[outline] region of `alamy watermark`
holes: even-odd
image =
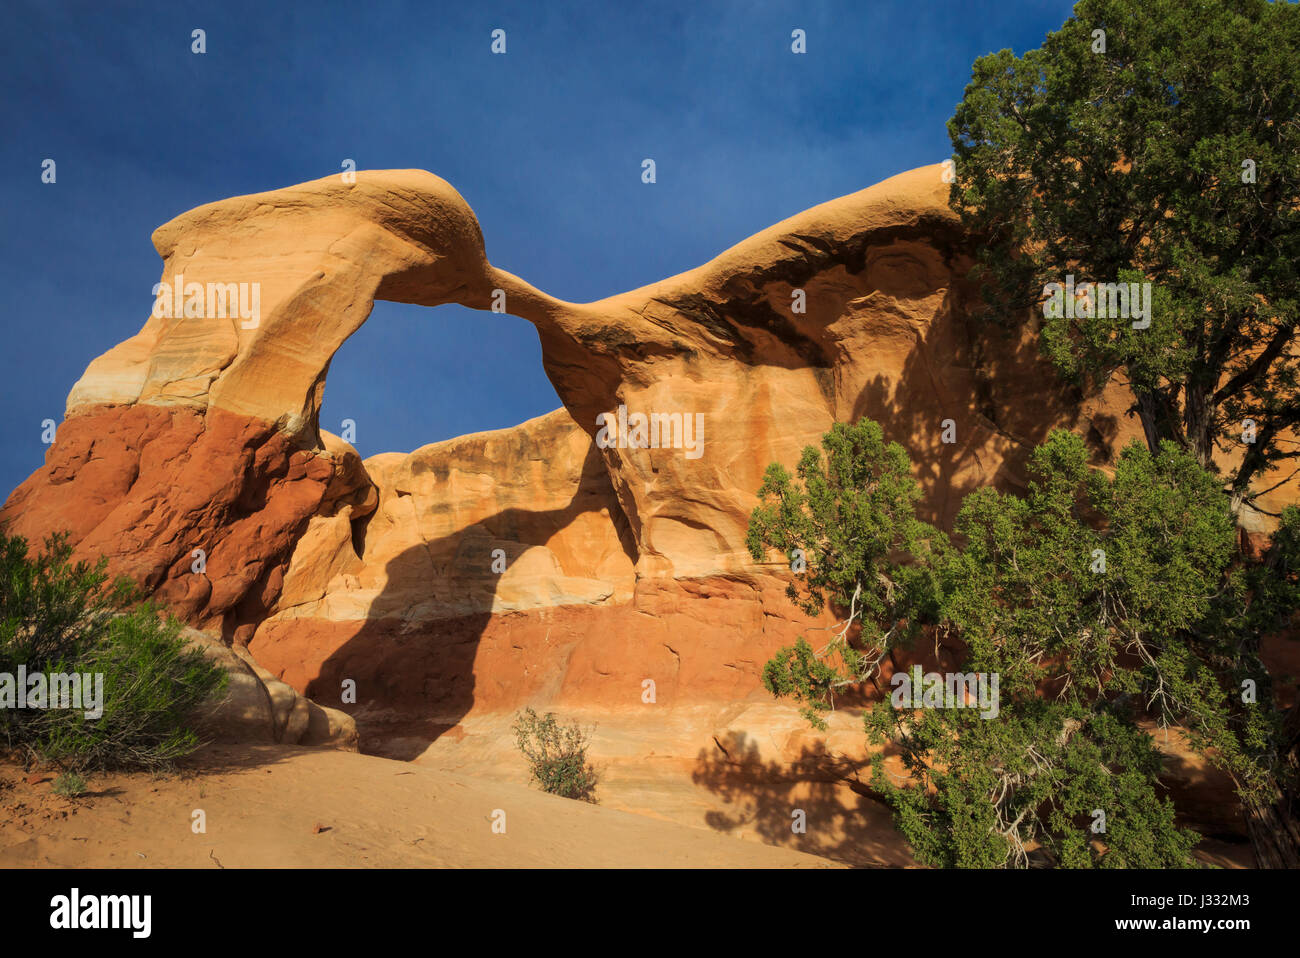
[[[236,282],[202,284],[197,282],[185,283],[183,274],[177,273],[172,283],[160,282],[153,286],[155,301],[152,312],[153,318],[240,318],[244,329],[256,329],[260,321],[260,283]]]
[[[663,448],[684,449],[687,459],[695,460],[702,456],[704,413],[657,413],[628,413],[626,405],[620,404],[616,413],[601,413],[596,418],[596,424],[599,428],[596,438],[598,448]]]
[[[993,719],[999,715],[999,673],[922,673],[921,666],[915,665],[910,672],[899,671],[892,676],[890,682],[894,689],[891,695],[891,704],[896,708],[978,708],[983,719]]]
[[[104,692],[104,673],[28,673],[25,665],[19,665],[17,673],[0,672],[0,709],[71,709],[82,710],[86,719],[98,719],[103,715]]]
[[[50,899],[50,928],[57,930],[99,929],[117,929],[130,930],[134,939],[150,938],[152,897],[146,894],[116,895],[82,894],[79,888],[73,887],[68,895],[57,895]]]
[[[1087,282],[1076,285],[1074,274],[1067,274],[1065,284],[1053,282],[1043,286],[1043,315],[1048,318],[1096,318],[1133,319],[1132,329],[1144,329],[1149,328],[1152,314],[1152,286],[1151,282],[1135,283],[1103,283]]]

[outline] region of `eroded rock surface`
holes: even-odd
[[[210,284],[257,284],[259,315],[152,315],[139,333],[92,362],[68,398],[66,417],[44,465],[6,501],[0,519],[31,540],[66,529],[84,557],[105,555],[188,621],[251,653],[270,678],[357,717],[363,734],[391,754],[414,758],[463,723],[485,727],[524,704],[604,711],[682,760],[737,734],[734,708],[768,702],[758,672],[771,651],[816,627],[784,597],[786,570],[779,558],[755,564],[743,542],[764,467],[777,460],[789,466],[835,422],[870,416],[909,451],[925,493],[925,517],[948,525],[966,492],[981,485],[1019,486],[1027,452],[1057,425],[1082,433],[1102,465],[1139,432],[1121,386],[1087,395],[1064,386],[1036,352],[1032,317],[1010,334],[971,321],[970,244],[949,208],[940,166],[905,173],[775,224],[692,271],[591,304],[565,303],[489,263],[475,215],[451,186],[425,171],[360,172],[352,186],[336,177],[202,206],[155,231],[166,286],[206,293]],[[505,309],[537,326],[546,370],[565,407],[515,427],[365,459],[317,425],[330,359],[379,298],[427,305],[454,302],[486,310],[504,294]],[[617,419],[620,406],[628,416],[657,414],[693,428],[654,448],[596,444],[603,413]],[[656,741],[653,709],[708,717]],[[1265,506],[1295,500],[1293,482],[1271,492]]]
[[[226,689],[204,706],[195,726],[204,742],[222,744],[270,744],[327,746],[356,751],[359,739],[355,721],[343,711],[319,706],[259,665],[245,650],[228,646],[219,636],[188,628],[181,634],[190,644],[227,673]]]

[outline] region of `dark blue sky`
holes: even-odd
[[[477,211],[490,260],[564,300],[590,301],[693,268],[746,236],[810,206],[950,155],[945,127],[978,55],[1006,47],[1022,53],[1070,16],[1065,0],[612,3],[526,2],[103,3],[7,2],[0,28],[0,244],[0,295],[5,333],[0,358],[0,497],[43,462],[40,421],[61,418],[68,391],[92,358],[140,330],[162,267],[149,239],[155,227],[197,204],[336,174],[347,157],[363,168],[424,168],[448,179]],[[368,323],[339,350],[329,375],[321,426],[337,433],[342,418],[356,419],[361,454],[402,450],[469,432],[512,425],[560,405],[542,370],[536,334],[526,321],[447,306],[434,309],[379,303]],[[490,53],[491,30],[507,30],[507,54]],[[207,54],[191,54],[191,30],[206,29]],[[807,31],[807,54],[790,53],[791,30]],[[657,184],[639,180],[644,157],[657,160]],[[57,161],[57,184],[41,183],[41,163]]]

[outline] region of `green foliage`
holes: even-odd
[[[59,775],[55,780],[51,789],[58,795],[69,798],[77,798],[86,791],[87,784],[84,778],[76,772],[66,772]]]
[[[828,602],[848,611],[844,629],[816,652],[801,638],[794,648],[783,649],[763,670],[764,685],[776,695],[791,695],[804,704],[804,713],[816,727],[825,727],[817,713],[833,708],[835,688],[871,679],[890,648],[915,636],[922,620],[932,612],[933,582],[927,565],[898,562],[898,558],[944,549],[946,537],[914,516],[920,493],[905,452],[897,443],[885,443],[880,425],[865,419],[854,425],[836,423],[822,441],[824,455],[811,446],[805,449],[798,466],[797,483],[780,464],[769,464],[747,532],[747,547],[757,561],[773,548],[789,558],[800,549],[807,566],[800,593],[792,581],[786,594],[810,615],[819,614]]]
[[[1024,496],[1000,494],[988,487],[968,495],[955,522],[955,531],[966,543],[942,567],[943,613],[969,646],[974,666],[1002,672],[1003,687],[1026,691],[1046,678],[1068,673],[1078,693],[1096,694],[1131,675],[1118,661],[1123,653],[1135,654],[1150,665],[1171,640],[1203,619],[1220,592],[1236,538],[1226,499],[1213,478],[1170,442],[1155,456],[1136,443],[1123,450],[1112,478],[1088,469],[1086,448],[1080,438],[1059,429],[1031,455],[1029,488]]]
[[[1250,501],[1249,481],[1273,463],[1296,455],[1285,434],[1300,421],[1296,388],[1300,354],[1294,347],[1300,316],[1300,81],[1300,6],[1259,0],[1080,0],[1066,24],[1020,58],[1007,50],[981,57],[949,127],[957,173],[950,199],[968,227],[981,236],[977,271],[991,315],[1015,322],[1039,302],[1045,285],[1074,273],[1077,282],[1151,281],[1157,299],[1149,329],[1133,329],[1128,318],[1045,316],[1040,337],[1044,352],[1071,378],[1103,380],[1118,372],[1130,386],[1153,453],[1167,439],[1192,452],[1200,465],[1210,468],[1216,446],[1245,453],[1230,482],[1238,498]],[[1242,420],[1249,417],[1260,425],[1255,443],[1242,446]],[[1094,52],[1095,30],[1105,30],[1105,52]]]
[[[19,664],[26,664],[29,671],[45,671],[54,661],[75,656],[93,644],[113,615],[134,599],[134,591],[127,579],[108,584],[105,576],[106,559],[94,565],[70,561],[73,551],[64,533],[48,538],[44,553],[30,558],[26,541],[20,537],[9,537],[0,530],[0,672],[14,672]]]
[[[102,716],[90,720],[79,710],[52,710],[44,712],[39,747],[41,753],[65,765],[80,768],[164,768],[198,748],[199,738],[186,722],[195,709],[224,687],[227,674],[179,636],[181,624],[174,619],[162,620],[153,608],[147,605],[109,621],[101,641],[84,654],[75,665],[75,672],[104,674],[105,702]]]
[[[1106,708],[1085,708],[1081,703],[1026,699],[991,722],[968,710],[923,710],[904,720],[882,705],[866,719],[874,741],[882,741],[890,726],[896,724],[913,785],[907,787],[894,783],[878,757],[873,766],[873,785],[894,810],[897,826],[923,863],[938,867],[989,868],[1051,864],[1061,867],[1148,868],[1188,867],[1196,835],[1174,825],[1174,808],[1168,800],[1159,798],[1153,786],[1161,761],[1149,735]]]
[[[527,760],[532,778],[546,792],[564,797],[595,803],[594,790],[598,782],[596,771],[585,759],[591,735],[576,724],[561,726],[552,712],[540,718],[530,706],[517,716],[514,730],[518,747]]]
[[[108,583],[103,560],[93,567],[85,562],[72,563],[66,536],[51,537],[43,554],[30,558],[25,540],[0,533],[0,672],[15,674],[22,664],[29,675],[39,672],[103,676],[102,716],[86,718],[87,709],[33,708],[0,710],[0,732],[11,747],[21,747],[72,769],[164,768],[199,745],[197,736],[187,723],[194,709],[224,687],[226,674],[180,638],[180,623],[146,604],[137,605],[135,592],[125,580]]]
[[[1159,796],[1160,756],[1138,719],[1184,727],[1192,744],[1232,775],[1243,798],[1261,798],[1281,771],[1275,749],[1281,719],[1257,654],[1258,632],[1279,626],[1296,606],[1300,548],[1300,510],[1287,510],[1265,563],[1241,562],[1228,500],[1216,478],[1173,442],[1162,443],[1154,454],[1136,442],[1123,451],[1111,475],[1089,468],[1084,442],[1066,431],[1055,431],[1030,457],[1026,492],[1006,495],[988,487],[967,495],[956,520],[954,543],[906,520],[916,498],[902,478],[911,472],[902,453],[885,458],[875,423],[832,430],[870,440],[848,444],[829,481],[814,448],[805,449],[798,484],[771,467],[750,526],[751,551],[804,549],[820,561],[795,582],[806,595],[821,590],[846,617],[834,655],[819,654],[802,638],[766,663],[763,679],[770,692],[797,700],[818,727],[835,690],[871,679],[887,654],[925,624],[944,631],[968,650],[960,671],[998,675],[1000,706],[994,718],[973,709],[916,708],[904,698],[874,706],[864,718],[870,742],[893,745],[910,778],[896,783],[877,760],[872,787],[893,807],[898,827],[925,863],[942,866],[1178,867],[1188,865],[1195,835],[1174,825],[1172,804]],[[832,534],[828,525],[841,515],[884,536]],[[1258,702],[1243,703],[1241,678],[1260,682]],[[896,492],[877,497],[884,461]],[[883,509],[874,522],[860,519],[855,510]],[[1092,830],[1103,813],[1105,831]]]

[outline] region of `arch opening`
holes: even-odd
[[[327,370],[318,426],[349,441],[363,458],[386,452],[410,452],[422,446],[475,433],[508,428],[560,408],[561,402],[543,369],[540,342],[533,324],[514,316],[477,310],[452,303],[431,307],[377,300],[370,316],[336,351]]]

